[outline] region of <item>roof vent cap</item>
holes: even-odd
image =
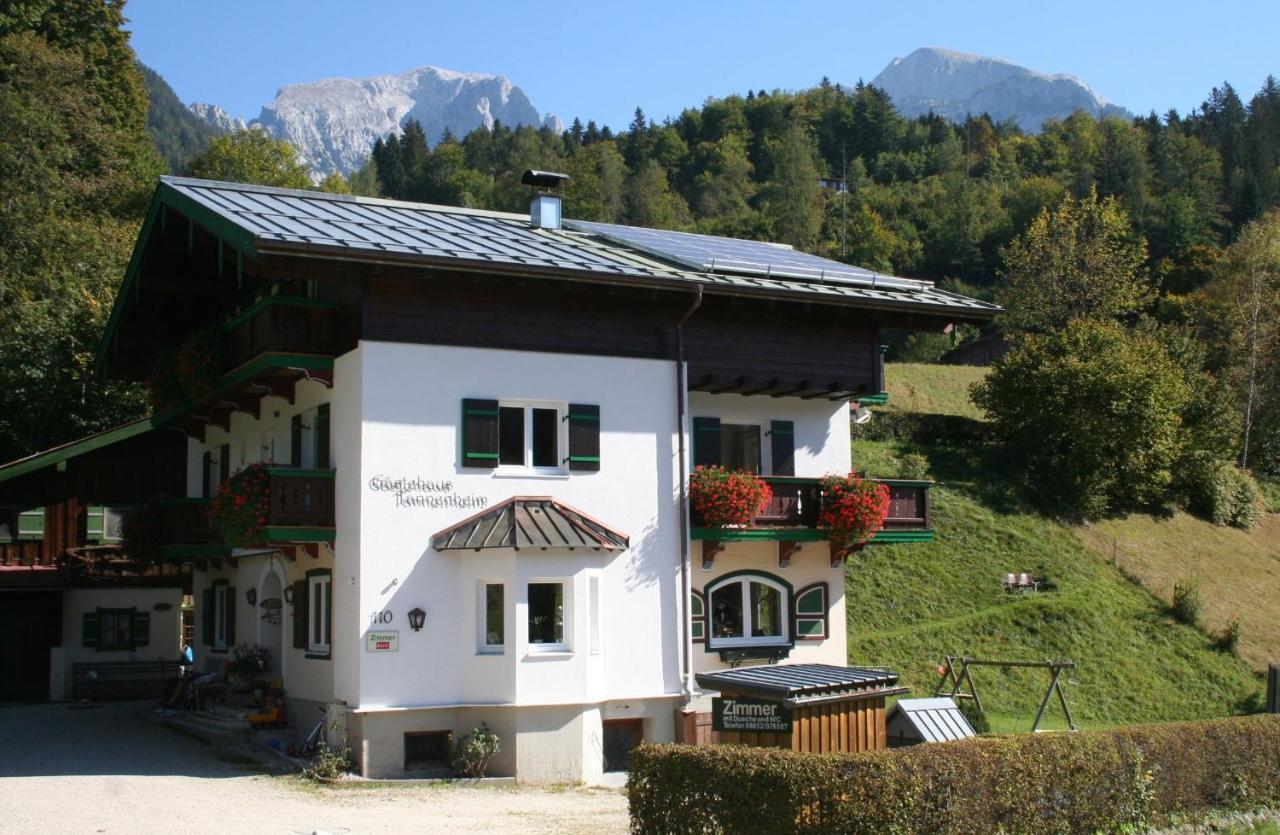
[[[536,228],[557,230],[561,228],[561,197],[556,192],[562,184],[570,179],[566,174],[534,170],[526,170],[521,179],[521,183],[535,188],[535,192],[531,205],[531,223]]]

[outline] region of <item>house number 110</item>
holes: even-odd
[[[393,620],[393,612],[389,610],[385,610],[372,613],[370,617],[370,623],[375,625],[378,624],[390,624]]]

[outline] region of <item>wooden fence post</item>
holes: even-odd
[[[1280,713],[1280,663],[1270,663],[1268,669],[1267,682],[1266,711],[1273,714]]]

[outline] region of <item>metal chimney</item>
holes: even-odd
[[[520,183],[533,187],[535,191],[531,204],[531,222],[534,228],[557,230],[561,228],[562,210],[561,196],[555,191],[571,177],[561,173],[532,170],[525,170]]]

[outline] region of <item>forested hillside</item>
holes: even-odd
[[[1116,196],[1150,247],[1150,260],[1168,291],[1185,292],[1203,282],[1217,252],[1245,222],[1280,203],[1280,84],[1270,77],[1247,103],[1226,83],[1190,115],[1154,114],[1131,122],[1076,114],[1032,136],[979,115],[957,125],[938,117],[902,118],[884,93],[866,84],[849,89],[827,83],[801,92],[760,91],[709,100],[659,124],[638,110],[624,133],[576,120],[565,134],[500,126],[459,138],[445,135],[432,149],[416,124],[375,147],[373,155],[380,192],[398,198],[519,211],[527,198],[518,176],[527,167],[567,171],[574,178],[566,190],[566,213],[572,217],[783,241],[803,249],[901,274],[990,285],[999,273],[1000,249],[1066,194]],[[848,192],[837,186],[843,172]]]
[[[155,143],[157,151],[165,160],[171,172],[181,174],[189,162],[205,149],[212,139],[220,135],[219,131],[207,122],[194,115],[188,107],[184,105],[166,81],[152,69],[140,63],[138,67],[148,93],[149,103],[147,115],[147,128]]]

